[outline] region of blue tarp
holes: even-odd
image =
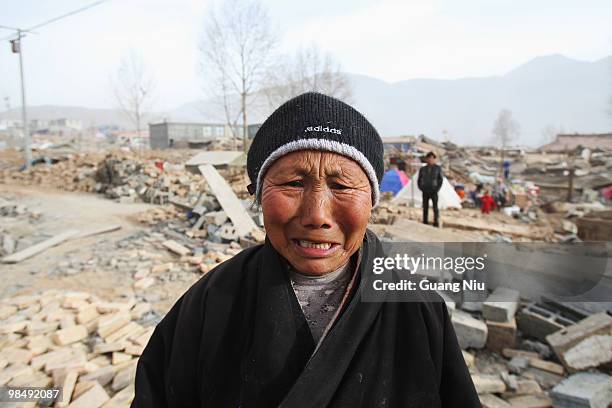
[[[403,185],[399,174],[396,170],[392,169],[384,173],[381,183],[381,192],[392,192],[394,196],[403,188]]]

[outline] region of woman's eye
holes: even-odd
[[[293,187],[300,187],[302,186],[302,182],[298,180],[294,180],[283,184],[286,186]]]
[[[338,183],[332,183],[331,186],[331,188],[336,189],[341,189],[339,190],[346,189],[350,188],[351,187]]]

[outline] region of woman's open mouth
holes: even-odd
[[[340,248],[340,244],[335,243],[331,242],[319,242],[300,239],[292,239],[295,251],[302,256],[309,257],[325,257],[329,256],[335,252]]]

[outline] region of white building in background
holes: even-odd
[[[12,129],[15,129],[19,128],[19,130],[22,126],[22,121],[18,119],[0,119],[0,131],[8,131]]]
[[[49,120],[49,129],[51,132],[74,131],[79,131],[83,130],[83,124],[81,120],[73,119],[62,118],[62,119]]]
[[[29,121],[29,128],[31,132],[35,132],[41,130],[48,130],[50,125],[51,120],[41,119],[33,119]]]
[[[190,123],[168,122],[149,124],[150,146],[153,149],[180,148],[186,148],[190,146],[196,146],[203,143],[221,140],[226,140],[231,139],[233,135],[237,135],[241,140],[242,136],[242,126],[238,125],[231,127],[227,124],[215,123]],[[259,124],[248,125],[248,137],[252,138],[261,125]]]

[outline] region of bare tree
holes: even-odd
[[[293,56],[287,56],[282,59],[274,70],[268,72],[267,84],[263,91],[270,108],[274,108],[283,102],[302,93],[310,91],[318,91],[345,101],[350,102],[352,98],[352,89],[349,79],[342,71],[340,66],[329,53],[324,53],[315,44],[305,47],[300,47]]]
[[[112,81],[115,95],[118,104],[120,108],[129,118],[135,127],[139,138],[140,138],[144,120],[151,110],[154,85],[153,78],[147,70],[141,55],[131,48],[121,59],[120,66],[116,76]]]
[[[228,0],[219,7],[212,7],[205,21],[205,29],[200,45],[202,75],[209,85],[222,100],[226,119],[232,129],[235,124],[235,103],[232,102],[233,96],[239,96],[239,112],[242,117],[243,149],[248,149],[248,113],[255,97],[262,86],[266,71],[270,65],[270,58],[277,42],[277,38],[272,29],[266,9],[257,0]]]
[[[505,160],[505,151],[507,146],[516,139],[520,131],[520,124],[513,118],[511,110],[503,109],[499,113],[494,125],[492,132],[500,146],[500,153],[501,159],[500,168],[500,172],[503,173],[503,164]]]
[[[557,127],[552,125],[547,125],[542,131],[542,137],[541,141],[543,145],[546,144],[553,142],[557,136],[557,135],[565,133],[562,126]]]

